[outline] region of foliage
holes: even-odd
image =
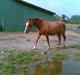
[[[4,31],[4,29],[0,24],[0,32]]]
[[[72,15],[70,18],[64,14],[60,17],[59,15],[54,15],[52,16],[56,19],[54,20],[62,20],[67,23],[71,23],[74,24],[72,23],[76,24],[80,24],[80,15]]]
[[[80,23],[80,15],[73,15],[72,17],[71,15],[70,21],[71,19],[71,23],[75,23],[76,24]]]
[[[5,59],[4,63],[0,63],[0,74],[2,75],[6,75],[4,74],[9,75],[17,73],[18,69],[20,71],[23,69],[28,71],[27,68],[30,63],[35,63],[43,60],[44,58],[43,59],[44,55],[46,58],[46,53],[45,55],[44,51],[42,55],[41,52],[30,51],[28,52],[15,52],[9,53],[6,57],[5,55]],[[50,55],[51,54],[52,57],[53,55],[53,58],[62,60],[63,58],[64,60],[65,55],[53,52],[53,54],[51,51]]]
[[[58,52],[56,50],[55,52],[51,52],[51,54],[53,57],[54,58],[60,60],[62,60],[66,58],[66,55]]]
[[[16,72],[15,67],[15,66],[9,63],[6,63],[2,65],[2,72],[6,74],[7,75],[12,74],[10,73],[15,73]]]
[[[75,48],[80,49],[80,45],[72,45],[71,48]]]
[[[0,63],[0,75],[14,75],[18,73],[19,72],[24,72],[22,71],[28,72],[26,74],[28,75],[30,74],[27,74],[29,71],[29,67],[28,69],[29,64],[36,64],[41,62],[42,64],[42,62],[45,64],[46,68],[45,66],[46,70],[48,70],[49,70],[49,68],[47,69],[47,64],[45,63],[44,62],[46,61],[46,62],[48,61],[46,60],[50,61],[48,60],[50,59],[45,60],[47,59],[46,58],[50,56],[53,60],[56,60],[61,61],[65,59],[66,59],[67,56],[65,52],[65,54],[58,51],[43,52],[29,51],[27,52],[12,52],[6,55],[8,56],[5,56],[5,60],[3,64],[3,62]],[[79,61],[80,59],[80,54],[76,54],[75,56]]]
[[[80,62],[80,53],[76,53],[75,56],[77,61]]]

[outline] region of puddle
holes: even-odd
[[[61,61],[63,60],[53,59],[53,58],[49,56],[50,57],[46,58],[45,57],[39,61],[31,63],[29,63],[27,67],[23,69],[22,68],[22,73],[18,72],[20,73],[17,75],[80,75],[80,63],[76,62],[72,59],[68,60],[65,60]]]
[[[75,61],[75,59],[70,59],[72,58],[62,60],[60,59],[53,58],[51,55],[44,54],[46,55],[42,55],[41,57],[38,57],[40,58],[31,62],[25,62],[22,64],[23,63],[20,64],[12,63],[12,65],[8,63],[8,64],[4,66],[3,68],[6,66],[6,70],[5,68],[2,74],[1,72],[0,75],[6,75],[4,74],[8,75],[80,75],[80,62]],[[10,72],[10,71],[12,72],[15,70],[15,72],[14,73],[6,74],[6,72],[4,73],[4,71]],[[13,60],[12,58],[11,60]],[[7,70],[8,68],[9,70]],[[11,71],[11,70],[13,70],[13,71]]]

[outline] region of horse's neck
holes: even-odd
[[[34,22],[34,26],[39,29],[43,26],[42,25],[43,21],[39,20],[39,21]]]

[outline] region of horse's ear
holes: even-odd
[[[29,18],[26,20],[30,21],[33,19]]]
[[[33,18],[33,20],[38,21],[40,19],[38,18]]]
[[[28,21],[32,19],[30,18],[25,19]]]
[[[30,18],[27,18],[27,22],[29,19]]]
[[[31,18],[28,19],[31,20]]]
[[[26,17],[25,23],[26,22],[28,21]]]

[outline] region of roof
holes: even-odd
[[[52,15],[56,13],[53,12],[48,10],[35,5],[22,0],[13,0],[19,3],[24,5],[29,6],[36,9],[44,12]]]

